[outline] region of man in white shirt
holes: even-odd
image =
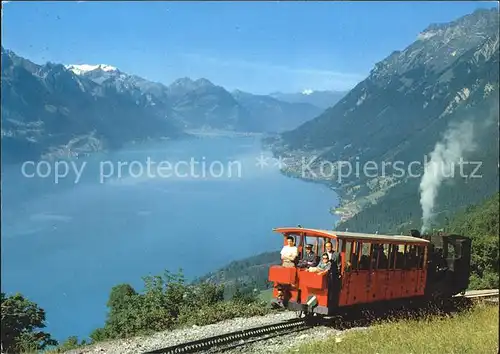
[[[285,267],[295,267],[295,262],[298,256],[298,250],[296,246],[294,244],[294,239],[292,236],[288,236],[290,237],[287,237],[287,241],[288,245],[286,245],[282,248],[281,252],[282,266]]]
[[[331,261],[334,253],[332,245],[333,244],[329,241],[328,240],[325,244],[325,253],[327,253],[329,257],[329,258]]]

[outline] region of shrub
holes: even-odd
[[[174,274],[166,271],[163,276],[150,276],[144,277],[144,289],[143,293],[137,293],[129,284],[121,284],[112,288],[107,305],[109,309],[105,326],[94,331],[91,335],[93,342],[116,338],[121,338],[171,329],[183,325],[200,325],[213,323],[235,317],[260,315],[268,312],[263,303],[257,301],[257,296],[251,292],[238,292],[232,301],[224,301],[224,286],[206,282],[187,285],[181,272]]]
[[[50,334],[39,330],[46,327],[45,322],[45,311],[35,303],[28,300],[23,295],[18,293],[11,296],[1,293],[1,336],[2,352],[26,352],[42,350],[50,346],[58,345],[56,340],[52,339]]]

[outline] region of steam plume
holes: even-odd
[[[421,231],[422,233],[427,231],[432,220],[435,202],[439,187],[446,178],[453,177],[455,168],[464,153],[474,150],[473,137],[473,124],[469,121],[464,121],[459,124],[454,125],[449,128],[445,134],[443,140],[437,143],[430,155],[430,161],[426,164],[424,173],[420,185],[420,202],[423,214],[422,219],[423,224]]]

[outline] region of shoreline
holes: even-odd
[[[322,179],[311,179],[304,178],[299,175],[288,170],[280,169],[280,173],[287,177],[291,178],[295,178],[300,180],[304,182],[324,185],[335,192],[338,198],[338,204],[330,207],[329,211],[331,214],[339,216],[339,220],[335,224],[335,228],[340,224],[347,221],[353,217],[362,210],[362,207],[358,201],[354,198],[348,198],[349,194],[345,191],[343,187],[335,184],[328,180]]]
[[[286,163],[285,168],[280,168],[280,173],[287,177],[300,179],[302,181],[311,183],[322,184],[326,186],[337,194],[338,200],[337,205],[331,206],[329,212],[339,217],[339,219],[335,224],[335,228],[341,224],[351,219],[363,209],[367,201],[364,197],[358,198],[355,192],[360,186],[353,186],[349,187],[345,185],[340,185],[333,180],[317,178],[305,178],[300,175],[299,162],[301,158],[310,156],[311,152],[300,151],[294,152],[287,151],[284,147],[280,145],[280,136],[272,136],[268,139],[262,139],[263,146],[271,152],[275,158],[278,156],[284,156],[292,160],[290,164]]]
[[[119,150],[123,148],[150,142],[166,142],[180,140],[187,140],[201,138],[209,138],[226,137],[230,138],[245,137],[265,137],[267,133],[245,132],[239,132],[227,130],[210,130],[194,129],[192,130],[184,130],[181,134],[173,136],[169,136],[147,137],[123,142],[118,146],[113,146],[100,139],[95,137],[93,133],[76,137],[64,144],[56,146],[49,146],[37,156],[32,156],[23,159],[15,158],[3,163],[10,165],[14,165],[24,162],[28,159],[35,162],[45,161],[68,160],[72,160],[87,157],[100,153],[106,153]]]

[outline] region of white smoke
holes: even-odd
[[[450,127],[445,134],[443,140],[437,143],[430,155],[430,161],[426,164],[424,173],[420,185],[420,202],[423,214],[422,219],[423,223],[421,231],[423,233],[429,229],[433,216],[435,203],[439,187],[446,178],[452,178],[458,162],[463,158],[463,154],[474,150],[473,135],[473,124],[469,121],[464,121]]]

